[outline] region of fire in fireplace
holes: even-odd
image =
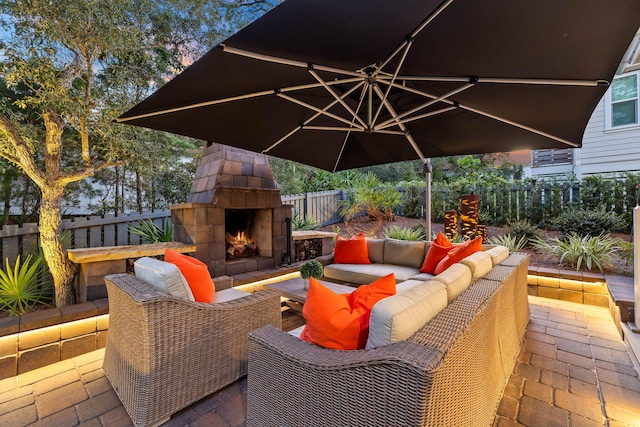
[[[233,259],[259,256],[259,252],[257,246],[255,238],[247,237],[247,233],[244,231],[238,231],[236,235],[232,235],[228,232],[226,232],[225,238],[227,246],[226,255],[227,259]]]
[[[225,231],[226,253],[226,259],[230,260],[234,259],[260,256],[256,238],[253,232],[255,230],[257,221],[255,211],[250,209],[227,209],[225,212]]]

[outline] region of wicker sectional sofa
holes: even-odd
[[[457,295],[451,295],[447,289],[447,305],[408,338],[391,344],[363,350],[346,351],[321,348],[273,327],[264,327],[249,333],[249,357],[247,426],[491,426],[505,386],[514,367],[529,317],[526,280],[529,258],[527,254],[506,254],[491,260],[502,259],[486,271],[486,265],[471,273],[470,283]],[[414,286],[433,285],[438,277],[419,277],[419,272],[409,277],[399,277],[398,293]],[[383,275],[386,271],[381,266],[389,263],[379,262],[371,270]],[[486,255],[477,255],[471,264],[486,263]],[[366,269],[356,267],[356,274],[366,273]],[[461,270],[461,264],[454,264],[450,269]],[[370,328],[374,327],[374,306]],[[451,273],[447,270],[440,275]]]

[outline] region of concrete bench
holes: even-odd
[[[105,275],[127,272],[127,259],[135,259],[146,256],[155,256],[164,254],[165,249],[169,248],[182,253],[194,253],[196,249],[195,245],[176,242],[165,242],[161,243],[121,246],[101,247],[73,249],[68,250],[68,256],[71,261],[79,265],[79,273],[77,285],[78,293],[78,302],[82,302],[107,297],[106,286],[103,279]]]

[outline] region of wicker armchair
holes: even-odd
[[[161,292],[130,274],[117,274],[105,277],[109,298],[110,322],[103,366],[106,375],[136,426],[155,424],[166,420],[175,412],[239,379],[247,373],[248,332],[268,324],[281,328],[280,298],[278,292],[265,290],[230,301],[213,304],[206,304],[182,300]],[[232,283],[216,282],[217,290]]]

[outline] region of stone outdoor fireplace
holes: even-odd
[[[196,258],[206,263],[213,276],[234,275],[270,268],[288,261],[289,255],[286,250],[292,246],[290,235],[286,218],[291,218],[291,206],[282,204],[279,190],[275,188],[272,170],[265,155],[213,143],[206,143],[203,156],[200,161],[187,203],[171,206],[174,240],[196,245]]]

